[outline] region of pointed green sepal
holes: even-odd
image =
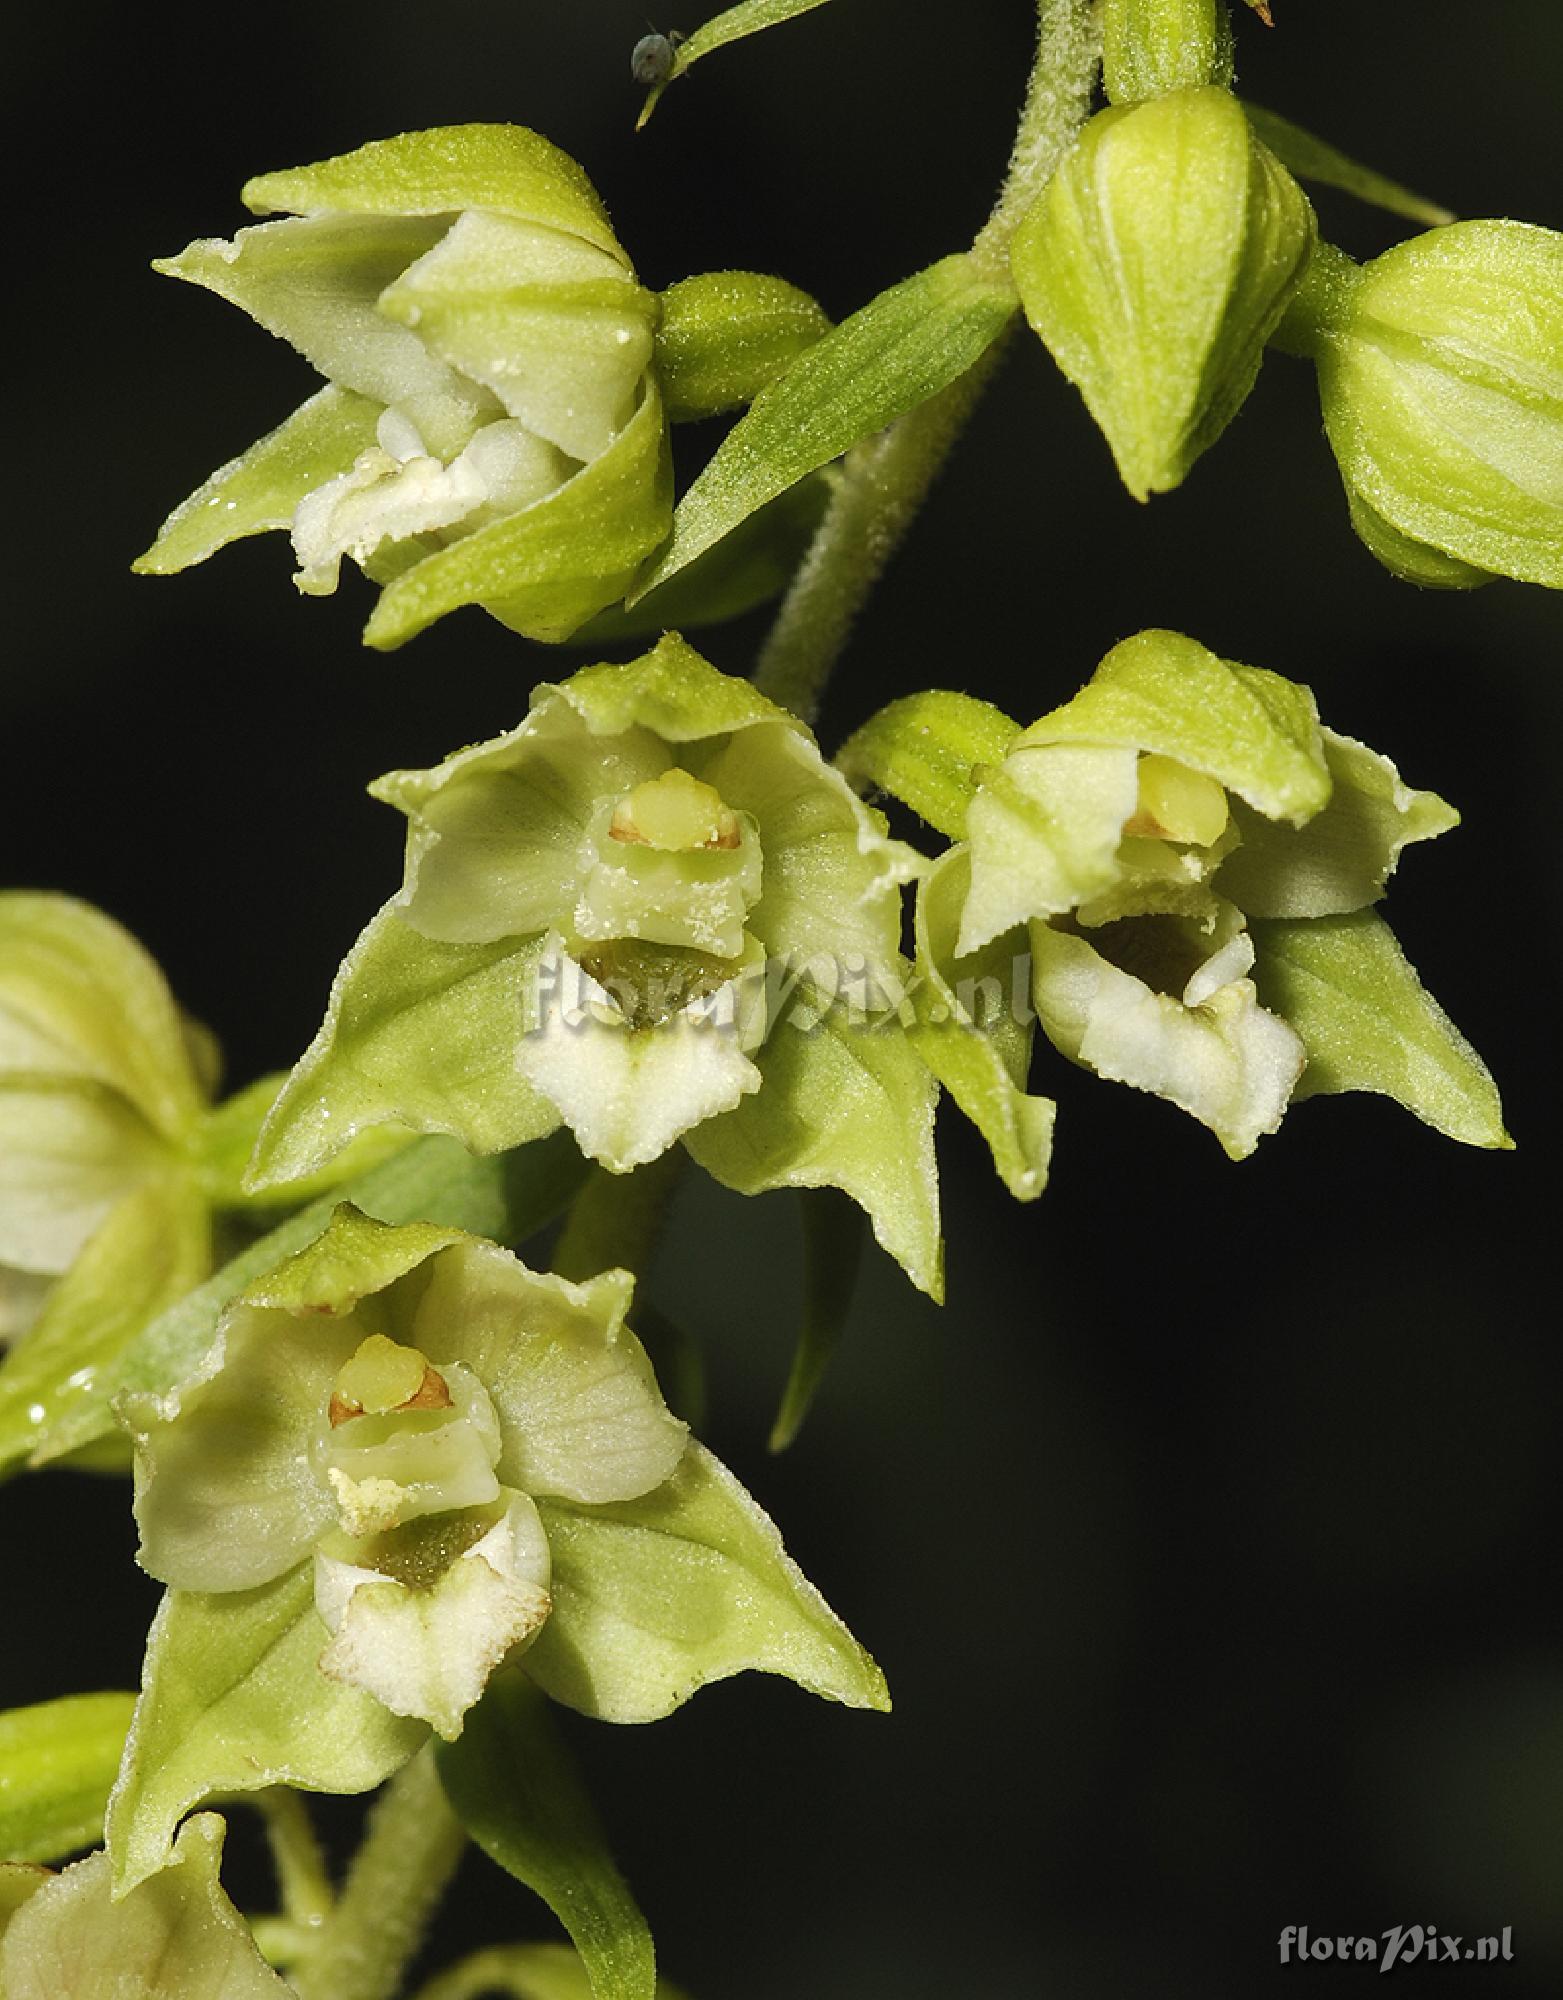
[[[288,529],[303,498],[321,484],[348,473],[359,455],[374,445],[383,403],[328,384],[275,429],[217,471],[167,518],[152,547],[132,564],[137,573],[165,575],[185,570],[238,539],[267,531]]]
[[[1002,1180],[1016,1200],[1034,1200],[1045,1187],[1051,1158],[1056,1107],[1049,1098],[1027,1094],[1034,1024],[1029,991],[1030,957],[1024,930],[1005,932],[971,955],[958,956],[956,942],[970,883],[969,853],[959,848],[941,859],[919,887],[916,923],[918,1018],[911,1035],[914,1047],[987,1141]]]
[[[303,1563],[258,1589],[210,1594],[170,1591],[152,1624],[142,1688],[118,1783],[109,1805],[107,1833],[117,1893],[122,1895],[167,1866],[175,1828],[187,1811],[223,1793],[252,1793],[278,1783],[347,1794],[370,1790],[402,1765],[426,1738],[426,1726],[393,1716],[366,1692],[324,1678],[317,1663],[330,1637],[315,1608],[311,1564]]]
[[[1309,918],[1348,913],[1380,899],[1406,845],[1440,836],[1459,824],[1459,814],[1436,794],[1406,786],[1393,762],[1354,740],[1325,729],[1322,739],[1332,784],[1329,802],[1300,828],[1282,825],[1240,804],[1234,809],[1242,841],[1220,866],[1215,888],[1252,918]]]
[[[932,1126],[938,1086],[896,1019],[857,1019],[851,1003],[838,1001],[814,1024],[787,1017],[774,1028],[755,1060],[761,1073],[760,1089],[732,1111],[687,1133],[685,1144],[698,1163],[725,1185],[747,1195],[781,1187],[839,1187],[868,1212],[878,1242],[929,1297],[942,1298],[943,1264]]]
[[[670,1713],[706,1683],[748,1670],[782,1674],[814,1693],[853,1707],[888,1710],[889,1698],[881,1672],[786,1554],[776,1527],[728,1470],[701,1447],[692,1444],[671,1481],[639,1500],[588,1510],[549,1500],[540,1505],[554,1557],[554,1614],[525,1660],[525,1670],[549,1695],[588,1715],[624,1723],[656,1720]]]
[[[1423,986],[1387,925],[1367,910],[1311,921],[1258,922],[1253,929],[1258,956],[1254,975],[1266,1005],[1283,1014],[1301,1038],[1309,1058],[1296,1097],[1360,1090],[1388,1095],[1435,1129],[1462,1143],[1490,1149],[1510,1149],[1496,1085],[1481,1058]]]
[[[580,166],[534,131],[509,124],[466,124],[403,134],[309,166],[275,172],[250,179],[241,195],[251,212],[311,215],[326,212],[425,217],[479,210],[573,234],[624,261],[600,201]]]
[[[325,1023],[275,1102],[250,1165],[249,1185],[256,1190],[283,1185],[315,1173],[367,1129],[388,1123],[419,1132],[449,1134],[482,1152],[501,1152],[544,1137],[561,1122],[555,1109],[522,1079],[514,1063],[514,1048],[523,1028],[529,978],[541,954],[542,939],[505,939],[482,945],[447,944],[427,938],[389,906],[374,918],[337,973]]]

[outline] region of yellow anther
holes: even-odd
[[[1198,846],[1210,846],[1222,836],[1229,818],[1226,793],[1220,783],[1172,758],[1155,753],[1143,754],[1138,765],[1138,796],[1136,810],[1123,828],[1126,835],[1157,838]]]
[[[330,1421],[333,1429],[357,1415],[377,1415],[408,1409],[439,1409],[451,1407],[452,1400],[445,1380],[422,1353],[378,1334],[367,1337],[337,1375],[330,1406]]]
[[[665,852],[690,852],[703,849],[736,849],[742,839],[738,819],[726,806],[716,790],[680,767],[674,767],[636,787],[617,804],[609,828],[610,837],[622,843],[647,845]]]

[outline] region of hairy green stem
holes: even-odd
[[[426,1747],[393,1779],[371,1812],[366,1835],[354,1860],[340,1899],[321,1929],[318,1943],[291,1974],[301,2000],[391,2000],[423,1937],[429,1919],[461,1856],[466,1837],[445,1797],[430,1749]]]
[[[833,500],[778,613],[759,660],[754,680],[764,693],[810,720],[861,608],[909,528],[995,370],[1002,344],[996,341],[967,374],[892,426],[846,454]],[[1089,114],[1101,50],[1100,0],[1039,0],[1039,44],[1008,170],[996,207],[972,246],[971,257],[985,276],[1005,278],[1012,232]]]

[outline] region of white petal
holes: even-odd
[[[555,1106],[585,1153],[618,1173],[657,1159],[683,1132],[736,1105],[760,1086],[760,1074],[746,1051],[763,1035],[763,981],[745,959],[738,975],[712,995],[662,1022],[632,1030],[617,1000],[571,957],[557,936],[551,936],[538,967],[535,1011],[518,1043],[517,1064],[525,1080]]]
[[[1063,1053],[1106,1078],[1165,1097],[1214,1131],[1232,1157],[1246,1157],[1262,1136],[1277,1129],[1305,1063],[1302,1043],[1286,1022],[1260,1008],[1253,982],[1240,974],[1253,957],[1244,932],[1226,942],[1192,975],[1181,998],[1161,993],[1110,962],[1085,938],[1038,924],[1032,927],[1034,998],[1046,1033]]]
[[[333,1679],[363,1688],[396,1714],[425,1719],[448,1741],[460,1734],[465,1713],[479,1699],[490,1675],[509,1653],[535,1636],[551,1610],[549,1546],[537,1510],[526,1496],[512,1495],[503,1515],[483,1537],[450,1565],[432,1589],[412,1588],[374,1570],[321,1554],[316,1558],[316,1606],[334,1638],[319,1658],[321,1671]]]

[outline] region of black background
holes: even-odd
[[[1135,508],[1073,394],[1029,339],[1014,354],[843,662],[822,722],[829,746],[892,690],[966,686],[1029,718],[1068,694],[1120,636],[1161,623],[1314,685],[1326,716],[1462,806],[1465,827],[1407,860],[1390,912],[1422,973],[1495,1067],[1521,1151],[1467,1154],[1375,1098],[1308,1103],[1241,1168],[1172,1109],[1045,1062],[1037,1081],[1061,1100],[1054,1184],[1037,1207],[1014,1207],[953,1115],[942,1128],[951,1280],[943,1313],[876,1262],[843,1359],[798,1447],[779,1462],[763,1453],[797,1295],[791,1198],[745,1204],[689,1177],[657,1273],[656,1294],[705,1340],[713,1381],[710,1440],[778,1516],[798,1557],[886,1667],[896,1716],[850,1715],[755,1677],[712,1689],[659,1729],[570,1728],[672,1973],[700,2000],[996,2000],[1363,1991],[1373,1967],[1277,1966],[1282,1925],[1357,1935],[1416,1921],[1471,1935],[1514,1926],[1512,1965],[1403,1968],[1400,1985],[1555,1994],[1563,1963],[1563,1624],[1559,1608],[1554,1130],[1563,607],[1507,582],[1471,597],[1418,594],[1383,574],[1352,539],[1306,369],[1274,357],[1241,421],[1177,495]],[[9,21],[6,460],[9,660],[0,697],[4,879],[84,894],[135,928],[228,1046],[232,1081],[290,1062],[316,1026],[332,967],[398,873],[399,821],[363,797],[365,781],[513,724],[532,682],[568,665],[466,611],[387,659],[357,646],[371,594],[356,577],[326,603],[298,598],[281,536],[238,547],[178,582],[127,575],[167,507],[303,397],[305,365],[224,305],[148,275],[146,258],[239,226],[242,179],[406,127],[488,117],[536,124],[588,166],[648,283],[731,264],[781,270],[840,314],[973,234],[1001,170],[1032,31],[1026,0],[848,0],[705,64],[637,138],[626,56],[645,24],[641,0],[274,0],[270,7],[30,7]],[[1239,23],[1244,87],[1465,211],[1563,224],[1558,131],[1563,21],[1549,0],[1278,0],[1279,27]],[[133,1682],[154,1589],[133,1572],[122,1488],[55,1473],[0,1495],[8,1567],[0,1700]],[[437,1947],[550,1928],[540,1905],[473,1859]],[[1360,255],[1393,241],[1398,225],[1322,193],[1324,228]],[[763,624],[710,634],[712,657],[743,672]]]

